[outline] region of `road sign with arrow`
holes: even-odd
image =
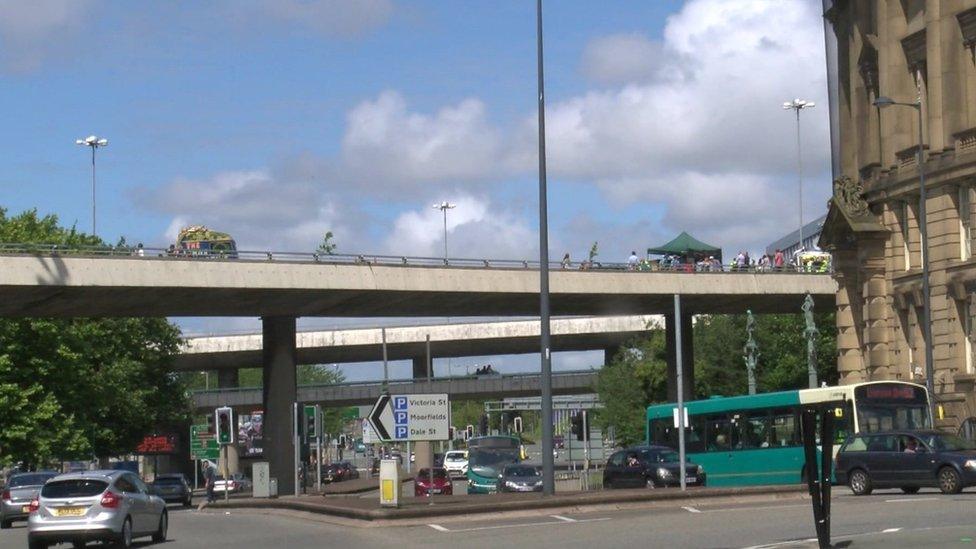
[[[450,402],[447,394],[415,394],[411,395],[381,395],[368,416],[369,423],[382,441],[433,441],[448,440],[450,424]]]

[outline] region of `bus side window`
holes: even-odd
[[[708,451],[726,451],[731,449],[731,436],[730,421],[727,415],[721,413],[719,414],[711,414],[703,416],[706,426],[706,447]]]
[[[766,448],[770,446],[769,439],[770,424],[769,409],[761,409],[759,410],[753,410],[742,414],[743,418],[739,424],[739,439],[737,444],[737,448]]]
[[[801,445],[800,440],[798,426],[796,419],[796,412],[792,409],[774,409],[772,412],[772,420],[770,442],[770,446],[775,447],[788,447]]]
[[[689,424],[685,435],[686,451],[690,453],[706,452],[705,435],[705,426],[706,422],[704,416],[694,415],[689,417]]]
[[[677,448],[677,433],[673,426],[673,422],[671,418],[659,419],[651,421],[651,444],[668,446],[672,448]]]

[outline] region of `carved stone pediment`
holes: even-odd
[[[833,195],[836,202],[850,217],[861,217],[871,215],[868,204],[863,196],[863,188],[861,184],[848,176],[843,176],[833,181]]]

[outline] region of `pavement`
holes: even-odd
[[[518,547],[522,549],[593,547],[646,547],[676,549],[771,549],[816,547],[809,540],[815,536],[809,500],[801,498],[764,501],[730,498],[713,498],[691,505],[688,500],[661,502],[650,508],[645,504],[593,507],[567,512],[539,510],[503,514],[443,517],[435,521],[354,521],[296,511],[247,509],[210,509],[200,512],[170,506],[170,538],[163,547],[177,549],[205,547],[209,549],[339,547],[398,549]],[[855,497],[839,489],[833,504],[833,546],[851,549],[941,547],[972,547],[976,538],[974,515],[976,491],[948,497],[930,489],[909,497],[897,491],[877,491],[871,496]],[[0,531],[0,548],[26,547],[27,530],[21,522],[14,529]],[[152,546],[143,540],[138,547]]]

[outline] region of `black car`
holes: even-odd
[[[906,493],[916,493],[922,487],[937,487],[945,494],[956,494],[966,487],[976,485],[976,447],[973,443],[959,437],[935,431],[891,431],[860,434],[847,439],[836,456],[836,478],[839,484],[847,484],[855,495],[868,495],[876,488],[899,488]]]
[[[168,503],[177,502],[189,508],[192,504],[192,490],[185,476],[181,474],[160,474],[155,479],[152,484],[161,498]]]
[[[603,481],[603,488],[641,487],[656,487],[677,486],[681,484],[680,473],[679,453],[667,446],[638,446],[619,451],[611,455],[605,467]],[[706,474],[700,465],[685,461],[685,478],[687,486],[706,486]]]
[[[543,483],[542,476],[538,468],[532,466],[519,464],[511,464],[504,467],[498,481],[498,490],[501,492],[541,492],[543,489]]]

